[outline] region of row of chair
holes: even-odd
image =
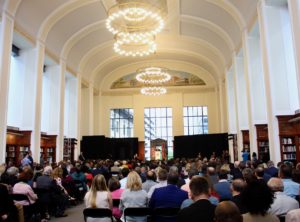
[[[131,207],[129,208],[125,208],[124,212],[123,213],[125,222],[127,217],[147,217],[151,219],[158,217],[163,218],[172,218],[176,217],[180,209],[181,208],[159,208],[151,209],[147,207]],[[87,217],[96,218],[111,218],[111,221],[114,222],[112,212],[110,209],[106,208],[85,208],[83,212],[85,221],[86,221]]]

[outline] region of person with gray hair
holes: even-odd
[[[280,216],[278,215],[283,215],[287,214],[288,211],[299,208],[299,203],[293,198],[283,193],[284,187],[282,180],[279,178],[271,178],[268,182],[267,184],[274,193],[274,197],[275,196],[273,204],[272,203],[271,207],[268,212],[274,215]]]

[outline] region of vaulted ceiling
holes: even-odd
[[[241,47],[242,31],[252,25],[256,16],[257,0],[151,0],[155,1],[166,1],[166,25],[163,31],[157,37],[158,49],[156,53],[148,57],[136,58],[123,57],[116,54],[112,48],[114,40],[112,34],[106,29],[105,24],[108,8],[117,2],[115,0],[22,0],[16,11],[15,18],[15,32],[14,43],[23,49],[27,46],[18,36],[23,35],[34,44],[38,40],[45,42],[47,55],[56,61],[63,57],[67,62],[67,67],[75,73],[80,73],[85,80],[93,82],[95,86],[99,87],[104,79],[116,70],[131,63],[144,63],[148,61],[167,61],[180,62],[187,65],[195,65],[210,74],[216,82],[223,78],[226,70],[231,63],[232,54]],[[5,0],[1,0],[0,9],[4,7]]]

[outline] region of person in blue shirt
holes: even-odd
[[[249,155],[250,155],[248,151],[248,149],[244,149],[244,151],[242,151],[242,158],[244,162],[248,161],[249,159]]]

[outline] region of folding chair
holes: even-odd
[[[12,198],[15,202],[21,202],[19,201],[27,202],[27,205],[23,205],[24,217],[25,221],[29,221],[34,215],[34,217],[38,217],[38,213],[36,208],[31,204],[29,199],[27,195],[23,194],[22,194],[12,193],[14,194],[10,194]]]
[[[119,207],[120,201],[120,199],[112,199],[113,201],[113,207]]]
[[[146,207],[127,207],[129,208],[125,208],[124,213],[123,211],[124,217],[125,222],[127,221],[126,218],[127,217],[129,216],[134,217],[147,217],[151,215],[151,211],[150,208]]]
[[[156,218],[176,218],[178,213],[180,210],[180,208],[176,208],[168,207],[165,208],[163,207],[159,208],[154,208],[152,213],[153,215],[154,220],[156,220]]]
[[[110,209],[106,208],[87,208],[83,210],[83,213],[85,222],[87,221],[87,217],[96,218],[106,218],[106,217],[110,218],[112,222],[113,222],[113,220],[112,211]]]

